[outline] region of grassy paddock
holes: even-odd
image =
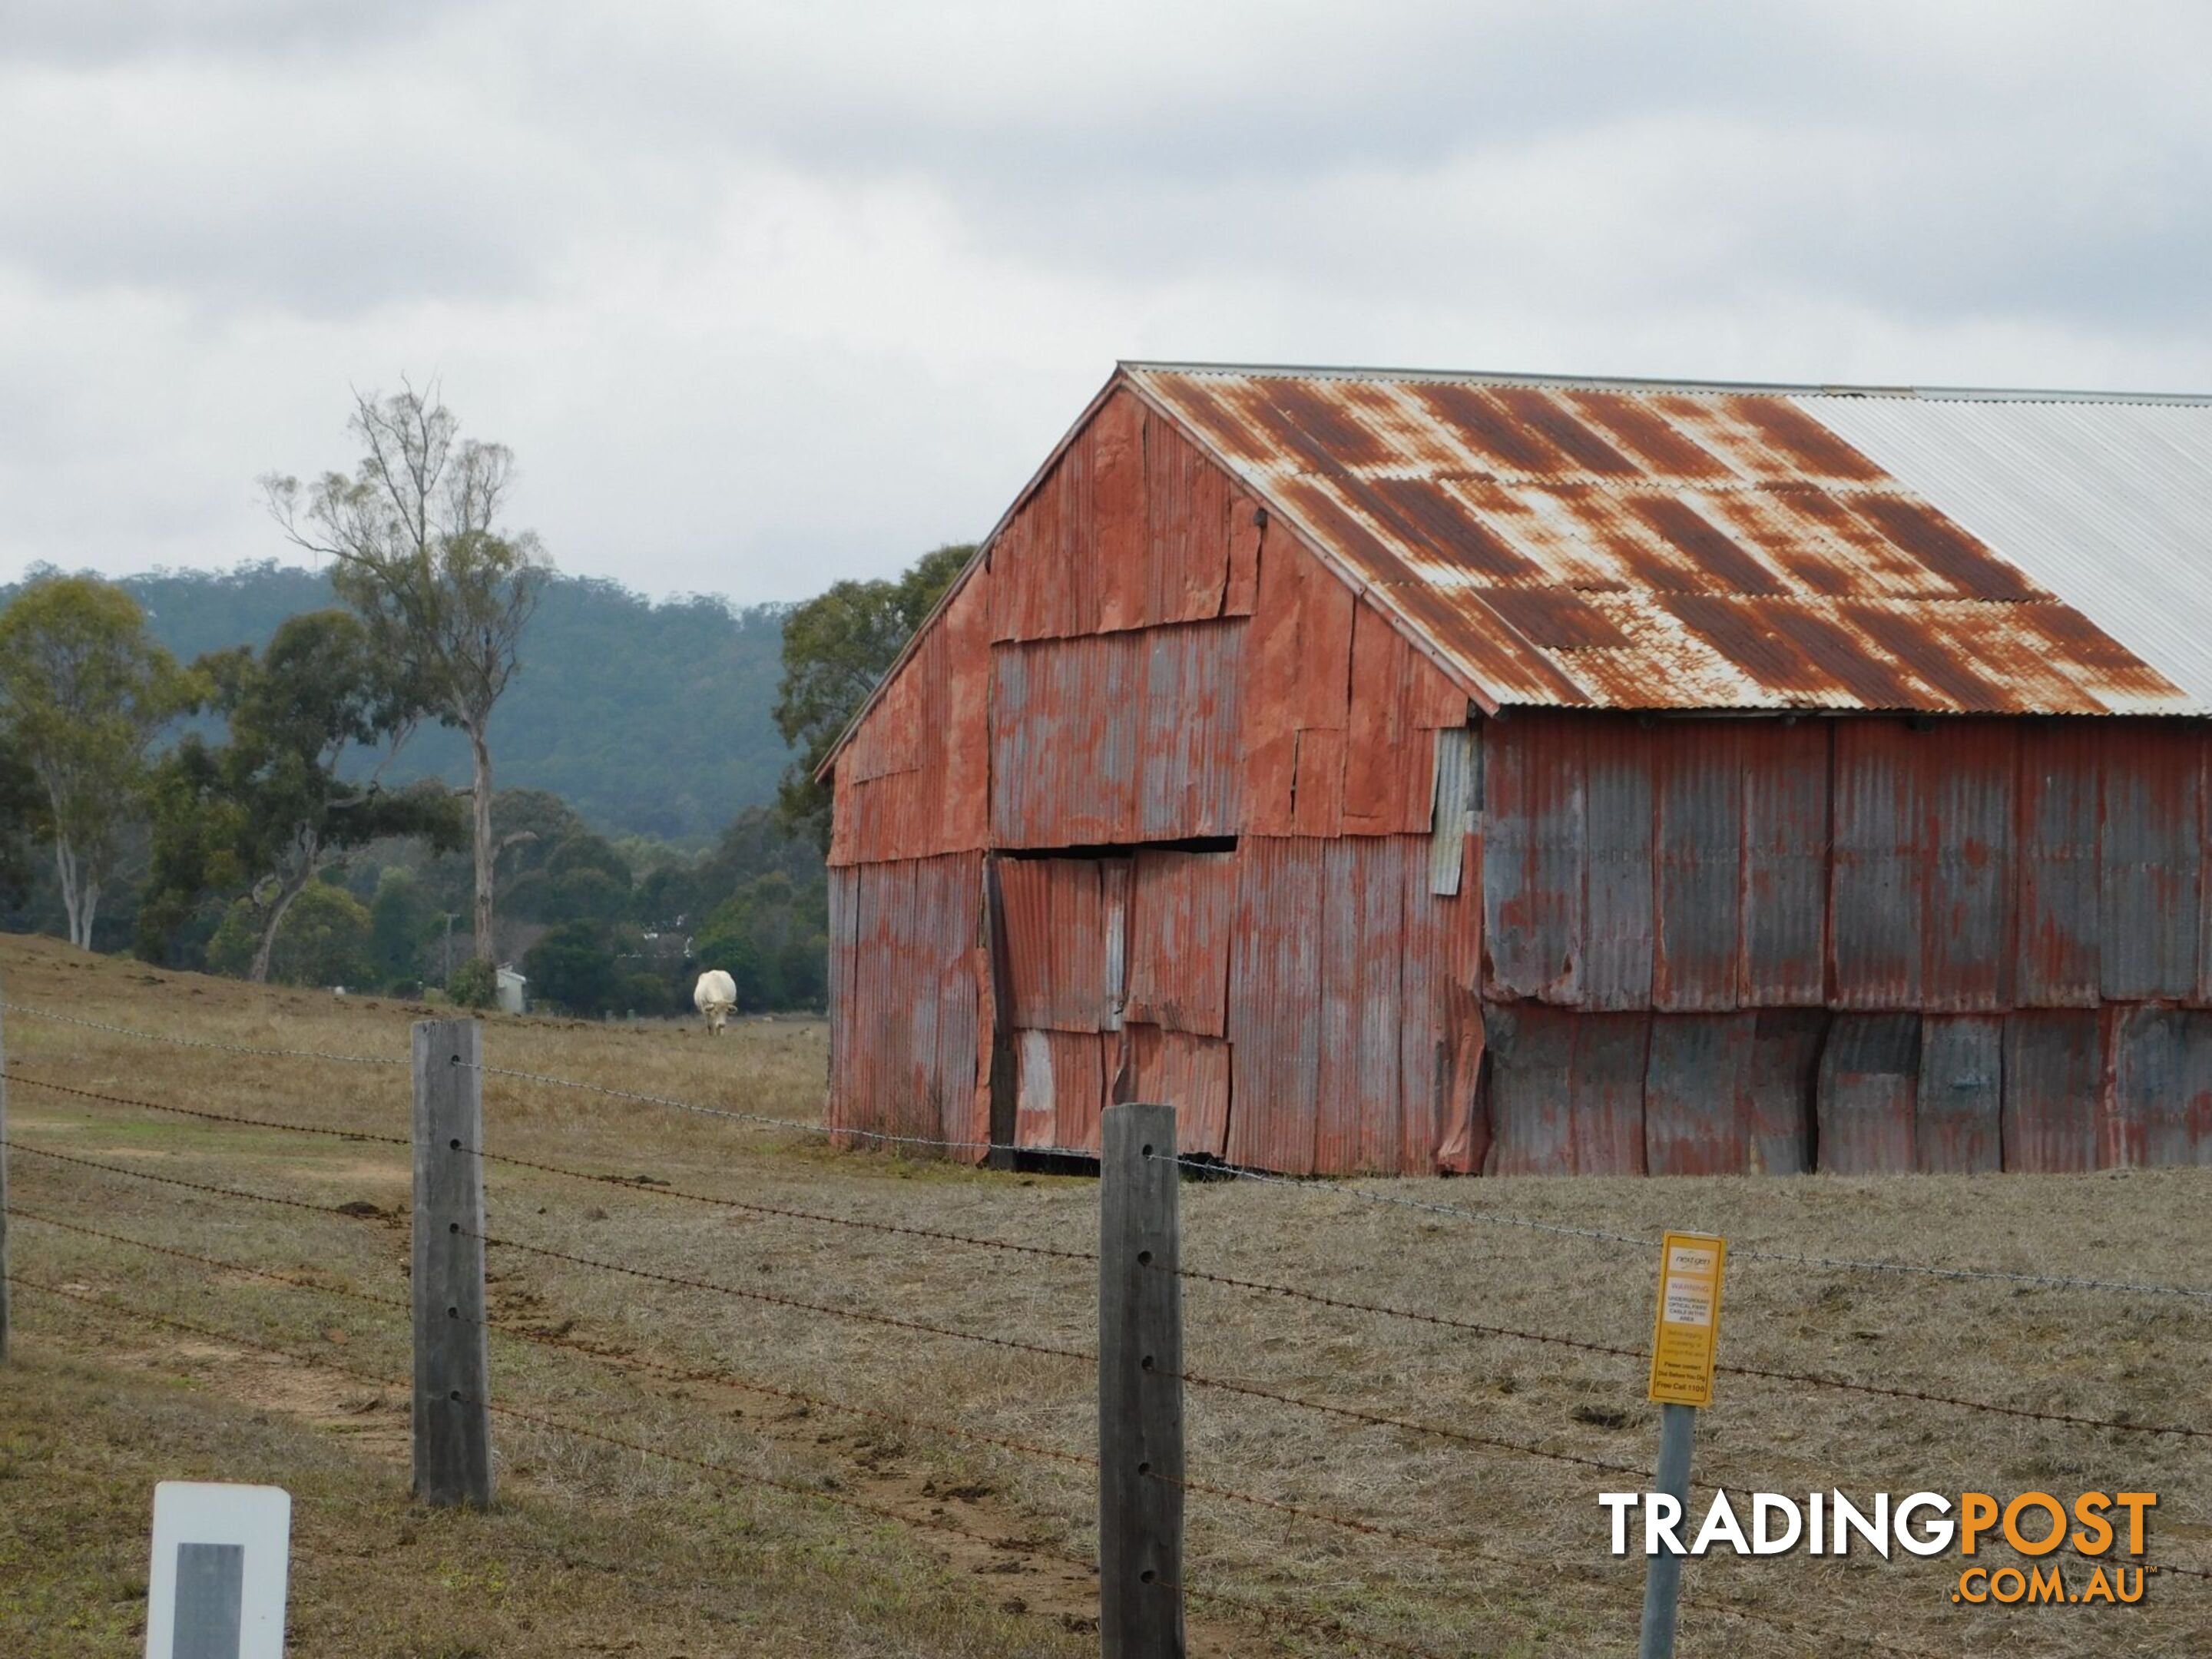
[[[1091,1650],[1090,1582],[1092,1483],[1082,1468],[722,1383],[675,1381],[501,1334],[493,1340],[497,1397],[520,1408],[828,1495],[802,1498],[509,1419],[496,1423],[503,1504],[493,1516],[430,1516],[406,1502],[405,1393],[259,1352],[258,1343],[397,1380],[408,1365],[401,1315],[18,1219],[11,1245],[19,1275],[204,1327],[212,1338],[115,1318],[27,1288],[17,1295],[19,1364],[0,1376],[0,1651],[75,1656],[135,1652],[150,1483],[166,1476],[274,1479],[298,1495],[294,1651],[354,1659],[520,1654],[1069,1655]],[[1191,1478],[1438,1541],[1434,1548],[1193,1493],[1192,1584],[1443,1654],[1613,1655],[1632,1643],[1641,1572],[1608,1557],[1596,1494],[1639,1479],[1200,1389],[1190,1397]],[[1613,1231],[1709,1228],[1738,1245],[2191,1284],[2212,1280],[2212,1170],[2073,1177],[1400,1182],[1391,1191]],[[2203,1421],[2212,1312],[2201,1300],[1733,1263],[1723,1358],[2119,1419]],[[493,1317],[537,1334],[1076,1454],[1090,1449],[1092,1376],[1085,1367],[493,1250]],[[9,1132],[22,1142],[181,1178],[374,1209],[355,1220],[225,1200],[18,1154],[10,1172],[19,1208],[376,1297],[405,1296],[407,1165],[401,1148],[155,1117],[14,1085]],[[493,1165],[489,1231],[502,1237],[810,1302],[1081,1349],[1093,1340],[1089,1266],[792,1221]],[[2070,1428],[1916,1401],[1726,1378],[1701,1425],[1697,1482],[1782,1491],[2157,1490],[2153,1558],[2212,1568],[2212,1490],[2203,1441]],[[1257,1387],[1644,1469],[1656,1444],[1638,1364],[1193,1283],[1186,1294],[1190,1368]],[[1647,1253],[1249,1182],[1185,1185],[1186,1260],[1191,1267],[1631,1347],[1646,1341],[1654,1263]],[[765,1203],[1088,1250],[1097,1224],[1092,1182],[829,1152],[817,1139],[496,1077],[486,1087],[490,1149]],[[1851,1559],[1692,1563],[1685,1654],[2180,1654],[2212,1628],[2212,1583],[2168,1577],[2135,1608],[1963,1608],[1949,1601],[1957,1560],[1886,1562]],[[237,986],[9,939],[0,961],[8,1000],[97,1020],[228,1042],[404,1056],[417,1006]],[[406,1071],[165,1046],[9,1014],[10,1067],[79,1087],[249,1115],[404,1135]],[[720,1042],[690,1027],[493,1019],[489,1061],[789,1118],[819,1118],[827,1037],[819,1021],[741,1022]],[[1196,1604],[1194,1653],[1357,1652],[1351,1642]]]

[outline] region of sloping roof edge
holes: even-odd
[[[856,731],[917,649],[925,636],[979,568],[986,563],[997,540],[1012,518],[1036,491],[1075,440],[1125,378],[1123,365],[1119,365],[1068,428],[979,543],[975,555],[942,593],[836,738],[811,775],[816,782],[824,782]]]
[[[1779,396],[1858,397],[1925,401],[2015,402],[2212,405],[2212,392],[2170,392],[2069,388],[1988,387],[1766,381],[1366,367],[1131,360],[1116,365],[1122,372],[1331,380],[1378,380],[1544,388],[1719,394],[1751,393]]]

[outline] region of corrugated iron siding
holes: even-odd
[[[1175,429],[1126,391],[1112,394],[1001,530],[991,550],[991,637],[999,642],[1061,638],[1249,614],[1253,605],[1261,533],[1256,502]]]
[[[2113,1012],[2117,1033],[2114,1074],[2100,1140],[2100,1162],[2106,1167],[2160,1167],[2212,1164],[2212,1013],[2189,1009],[2144,1006]]]
[[[1402,632],[1407,592],[1357,595],[1292,543],[1158,416],[1122,396],[1077,441],[891,681],[839,760],[831,894],[832,1123],[961,1140],[987,1138],[994,1027],[1003,1018],[1015,1138],[1026,1146],[1091,1146],[1107,1100],[1161,1094],[1184,1108],[1186,1147],[1272,1170],[1731,1172],[1861,1170],[2072,1169],[2212,1158],[2212,885],[2205,873],[2208,727],[2197,722],[1876,718],[1664,720],[1522,709],[1468,728],[1465,696]],[[1453,532],[1513,597],[1500,612],[1595,684],[1632,632],[1596,586],[1568,601],[1519,572],[1523,541],[1483,542],[1479,515]],[[1844,565],[1892,599],[2003,585],[1940,521],[1863,493],[1849,511],[1884,526],[1893,554]],[[1578,404],[1633,461],[1698,471],[1670,429],[1733,467],[1744,443],[1819,444],[1745,406],[1654,421]],[[1634,494],[1603,510],[1620,536],[1588,574],[1651,558],[1689,593],[1733,556],[1681,514]],[[1819,580],[1834,549],[1758,495],[1700,488],[1690,507],[1732,533],[1753,526],[1797,579]],[[999,859],[1000,957],[980,922],[984,847],[1085,854]],[[1402,514],[1431,508],[1377,471],[1365,483]],[[1486,454],[1523,441],[1504,420],[1477,428]],[[1237,836],[1234,853],[1146,845]],[[1845,505],[1836,500],[1794,503],[1823,526]]]
[[[1125,1027],[1121,1077],[1115,1092],[1118,1098],[1167,1103],[1177,1109],[1177,1139],[1183,1155],[1219,1157],[1224,1154],[1231,1103],[1231,1049],[1227,1041],[1133,1022]]]
[[[1026,849],[1233,836],[1240,817],[1239,717],[1244,623],[1231,622],[998,646],[992,651],[990,824],[994,845]]]
[[[837,763],[830,863],[842,865],[978,850],[988,842],[990,663],[988,638],[989,583],[981,573],[957,593],[862,722]]]
[[[1136,854],[1129,930],[1127,1018],[1172,1031],[1218,1037],[1225,1036],[1231,944],[1237,890],[1236,860],[1232,854],[1147,850]]]
[[[1741,1013],[1659,1015],[1652,1018],[1644,1108],[1645,1167],[1652,1175],[1689,1175],[1742,1172],[1749,1167],[1749,1136],[1752,1127],[1752,1073],[1756,1015]]]
[[[1427,891],[1429,851],[1425,837],[1247,838],[1241,846],[1227,1023],[1235,1073],[1227,1156],[1234,1163],[1288,1171],[1430,1171],[1450,1135],[1454,1082],[1466,1080],[1469,1044],[1479,1051],[1471,995],[1452,981],[1451,964],[1469,954],[1452,939],[1467,913],[1468,901],[1437,898]]]
[[[829,1121],[831,1126],[964,1142],[988,1139],[988,1053],[979,1047],[978,963],[982,896],[982,858],[979,853],[833,869],[830,888],[831,995],[842,1017],[832,1020]]]
[[[2003,1020],[1991,1016],[1930,1017],[1923,1019],[1915,1121],[1917,1169],[1930,1173],[1980,1173],[1998,1171],[2002,1166],[2001,1109]]]
[[[1108,1087],[1107,1056],[1109,1045],[1118,1046],[1119,1038],[1096,1032],[1027,1029],[1015,1033],[1017,1065],[1016,1145],[1033,1150],[1063,1150],[1097,1154],[1100,1146],[1100,1123]]]
[[[1018,1029],[1099,1032],[1120,1029],[1124,994],[1131,865],[1127,859],[1003,859],[998,865],[1007,950],[1003,969],[1012,1024]]]

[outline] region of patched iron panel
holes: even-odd
[[[1654,915],[1652,734],[1627,721],[1592,722],[1584,742],[1586,808],[1585,950],[1580,1003],[1591,1009],[1614,1011],[1651,1007]]]
[[[1227,1021],[1235,1071],[1227,1159],[1240,1165],[1297,1174],[1312,1173],[1320,1070],[1321,944],[1316,923],[1326,902],[1319,844],[1269,837],[1247,837],[1240,845],[1237,909]]]
[[[1239,735],[1243,623],[1240,620],[994,647],[992,699],[991,827],[997,845],[1022,849],[1233,836],[1241,812]]]
[[[1485,1008],[1492,1064],[1490,1097],[1493,1142],[1486,1173],[1638,1175],[1644,1170],[1644,1089],[1650,1018],[1641,1014],[1595,1014],[1527,1005]]]
[[[1671,727],[1656,734],[1653,748],[1655,775],[1654,854],[1655,866],[1651,1006],[1673,1012],[1719,1012],[1738,1006],[1737,973],[1741,955],[1745,872],[1743,727],[1737,722],[1713,722]]]
[[[1490,1067],[1488,1097],[1492,1140],[1484,1173],[1499,1176],[1557,1176],[1576,1172],[1571,1125],[1574,1108],[1571,1077],[1578,1014],[1534,1005],[1486,1006],[1484,1012]]]
[[[1527,717],[1493,722],[1486,728],[1485,896],[1486,998],[1504,1000],[1528,998],[1571,1005],[1580,1002],[1584,948],[1585,807],[1583,745],[1586,724],[1558,718]]]
[[[2191,998],[2196,988],[2203,848],[2203,734],[2193,726],[2130,722],[2112,730],[2103,746],[2100,908],[2102,992],[2108,1001]]]
[[[2099,1124],[2105,1084],[2104,1036],[2108,1017],[2095,1009],[2067,1009],[2017,1011],[2007,1018],[2003,1060],[2002,1146],[2005,1169],[2028,1173],[2071,1173],[2094,1170],[2099,1163]]]
[[[1996,1017],[1929,1016],[1923,1020],[1915,1122],[1917,1167],[1925,1173],[1993,1173],[2003,1168],[2002,1130],[2003,1021]]]
[[[1922,1018],[1914,1013],[1844,1014],[1834,1017],[1821,1057],[1817,1101],[1819,1167],[1826,1172],[1846,1175],[1911,1172],[1917,1165],[1915,1112]]]
[[[1644,1098],[1651,1016],[1642,1013],[1579,1014],[1572,1066],[1572,1104],[1570,1135],[1575,1172],[1595,1175],[1639,1175],[1645,1172]]]
[[[1744,811],[1740,994],[1747,1006],[1817,1006],[1824,1005],[1830,866],[1831,723],[1808,720],[1798,723],[1750,722],[1737,733],[1742,762]]]
[[[1119,1029],[1125,994],[1130,862],[1126,859],[1003,859],[999,866],[1007,954],[1005,972],[1012,1024],[1018,1028],[1098,1032]]]
[[[1748,1164],[1749,1102],[1754,1016],[1750,1014],[1660,1014],[1651,1020],[1644,1102],[1644,1148],[1648,1173],[1656,1176],[1733,1175],[1744,1173]]]
[[[831,1127],[951,1141],[981,1141],[988,1139],[988,1054],[981,1053],[978,962],[982,883],[982,855],[957,854],[933,859],[868,864],[836,872],[831,884],[832,1045],[828,1121]]]
[[[1118,1045],[1120,1038],[1093,1032],[1030,1030],[1016,1032],[1017,1079],[1016,1145],[1032,1150],[1064,1150],[1097,1154],[1100,1146],[1100,1124],[1109,1083],[1105,1058],[1109,1042]]]
[[[1921,736],[1917,763],[1926,799],[1928,863],[1922,1006],[1934,1012],[1996,1011],[2011,1006],[2014,910],[2016,899],[2013,854],[2018,755],[2017,726],[2008,722],[1977,720],[1947,723]]]
[[[1126,1026],[1121,1073],[1115,1093],[1121,1099],[1166,1103],[1176,1108],[1178,1146],[1182,1155],[1220,1157],[1224,1153],[1231,1097],[1231,1050],[1224,1040],[1133,1022]]]
[[[1142,849],[1135,856],[1129,935],[1127,1018],[1170,1030],[1218,1036],[1225,1036],[1231,944],[1236,902],[1235,855]]]
[[[1780,1176],[1806,1173],[1814,1168],[1817,1097],[1820,1062],[1829,1018],[1824,1011],[1811,1009],[1762,1010],[1753,1017],[1748,1098],[1747,1158],[1753,1172]]]
[[[2114,1050],[2109,1110],[2100,1134],[2100,1163],[2105,1168],[2170,1167],[2212,1163],[2212,1012],[2177,1008],[2139,1007],[2116,1012],[2112,1023]]]
[[[2032,723],[2021,734],[2019,900],[2015,976],[2019,1002],[2028,1007],[2094,1007],[2100,1001],[2101,925],[2100,794],[2101,756],[2114,728],[2101,723],[2052,721]]]
[[[1833,840],[1830,930],[1835,1003],[1839,1008],[1900,1011],[1921,1006],[1926,864],[1922,837],[1924,819],[1920,780],[1926,751],[1923,738],[1899,721],[1867,720],[1838,723],[1834,732]]]

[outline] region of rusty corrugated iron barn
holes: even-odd
[[[2212,1161],[2212,886],[2205,823],[2212,702],[2212,400],[2149,397],[1662,384],[1443,374],[1123,365],[1035,477],[833,754],[831,1112],[840,1126],[964,1141],[1093,1149],[1103,1103],[1144,1097],[1179,1106],[1186,1150],[1270,1170],[1544,1173],[2071,1170]]]

